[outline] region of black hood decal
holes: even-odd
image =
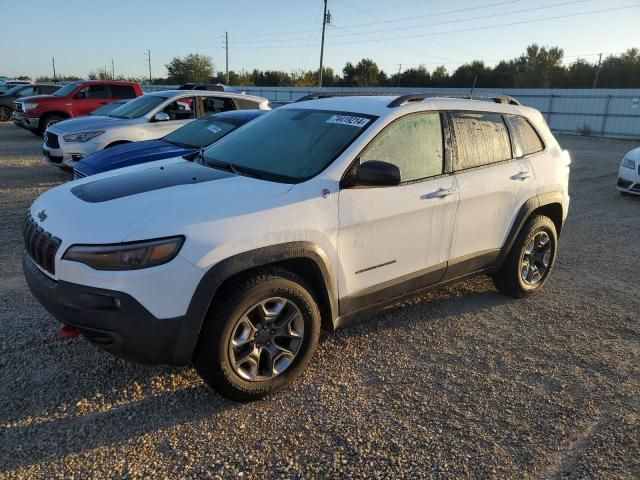
[[[234,176],[231,173],[184,161],[179,163],[166,165],[101,179],[79,185],[71,189],[71,193],[83,201],[91,203],[99,203],[146,192],[180,185],[193,184],[217,180]]]

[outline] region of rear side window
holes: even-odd
[[[514,115],[508,115],[507,118],[512,134],[514,145],[515,156],[519,157],[539,152],[544,149],[544,145],[539,136],[528,120],[522,117]]]
[[[231,110],[235,110],[235,106],[232,100],[228,98],[206,97],[200,97],[203,102],[203,110],[205,116],[210,114],[222,112]]]
[[[372,141],[360,157],[360,163],[373,160],[380,160],[394,164],[400,169],[401,177],[401,182],[409,182],[443,174],[443,142],[441,121],[439,112],[431,112],[408,115],[394,122]]]
[[[511,150],[510,141],[507,129],[501,115],[489,113],[455,112],[451,114],[457,150],[454,162],[454,170],[461,170],[490,164],[507,160],[511,158]]]
[[[108,98],[107,89],[107,85],[92,85],[88,87],[86,98]]]
[[[110,85],[112,98],[122,99],[126,99],[135,98],[136,96],[135,92],[132,86],[126,85]]]

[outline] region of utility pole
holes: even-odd
[[[322,30],[321,48],[320,57],[319,81],[318,87],[322,87],[323,77],[323,56],[325,33],[325,28],[327,23],[330,23],[331,19],[331,14],[327,12],[327,0],[324,0],[324,10]]]
[[[400,77],[402,66],[401,62],[399,65],[399,66],[397,82],[397,87],[400,87]]]
[[[55,82],[57,81],[56,78],[55,59],[55,57],[52,57],[53,76],[53,81]]]
[[[226,85],[229,85],[229,70],[228,66],[229,50],[228,36],[228,32],[225,32],[225,43],[226,63]]]
[[[149,80],[149,84],[153,83],[152,82],[151,63],[151,56],[150,49],[147,49],[145,56],[148,64]]]
[[[596,68],[596,71],[593,85],[593,89],[597,88],[597,84],[601,66],[602,54],[601,52],[599,55],[599,57],[598,64]]]
[[[114,60],[112,57],[111,62],[111,71],[112,75],[111,76],[112,80],[115,80],[115,73],[114,64]]]

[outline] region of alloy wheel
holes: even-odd
[[[549,269],[552,253],[552,240],[546,231],[540,231],[530,239],[523,252],[521,259],[521,278],[526,285],[532,286],[536,286],[542,281]]]
[[[249,381],[261,381],[270,380],[284,372],[293,362],[300,350],[304,336],[304,320],[300,309],[290,300],[280,297],[273,297],[255,304],[242,315],[233,327],[228,346],[231,366],[234,372],[243,379]]]

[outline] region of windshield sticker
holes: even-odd
[[[363,127],[369,123],[370,119],[366,118],[353,116],[343,115],[334,115],[328,119],[326,123],[339,124],[353,126],[359,128]]]
[[[223,130],[219,127],[214,124],[212,124],[207,127],[207,129],[210,131],[214,133],[217,133]]]

